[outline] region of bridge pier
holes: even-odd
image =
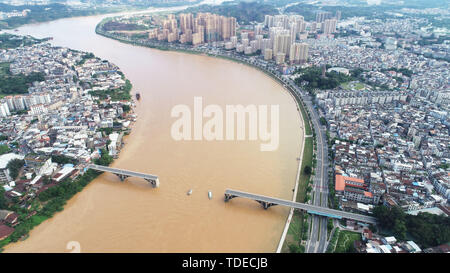
[[[147,181],[151,184],[153,188],[159,187],[159,179],[144,179]]]
[[[225,200],[223,201],[227,202],[233,198],[238,197],[230,194],[225,193]]]
[[[265,210],[272,206],[274,206],[278,204],[266,202],[265,201],[261,201],[255,200],[262,205]]]
[[[119,178],[122,182],[123,181],[127,178],[129,177],[129,176],[121,174],[116,174]]]

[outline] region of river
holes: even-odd
[[[274,252],[279,242],[289,210],[278,205],[264,211],[257,202],[236,198],[225,204],[223,197],[225,189],[229,188],[291,200],[298,166],[297,158],[303,144],[302,122],[293,99],[282,86],[262,72],[248,66],[217,58],[151,49],[124,44],[95,34],[95,26],[105,15],[73,18],[19,27],[18,34],[28,34],[40,38],[51,36],[54,45],[91,52],[118,65],[133,85],[133,92],[139,91],[143,95],[136,108],[138,119],[130,135],[125,138],[125,146],[112,166],[159,175],[161,187],[154,189],[145,180],[130,178],[121,183],[115,175],[103,174],[68,202],[64,210],[32,230],[29,239],[7,246],[5,252],[69,252],[66,248],[69,241],[79,242],[82,252]],[[175,119],[171,117],[171,109],[178,104],[186,104],[192,108],[195,96],[203,96],[203,105],[216,104],[224,108],[228,104],[280,105],[280,137],[279,148],[275,151],[260,151],[260,141],[174,141],[169,132]],[[210,189],[214,195],[211,201],[207,196]],[[185,194],[189,189],[193,189],[192,195]]]

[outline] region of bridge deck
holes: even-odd
[[[246,198],[258,201],[291,207],[303,210],[309,213],[319,215],[331,217],[341,219],[339,218],[344,218],[358,221],[362,222],[376,224],[376,218],[374,217],[353,213],[337,210],[331,209],[326,207],[322,207],[313,205],[295,202],[290,201],[271,197],[249,193],[235,190],[227,189],[224,194]]]
[[[126,170],[98,165],[93,164],[89,164],[91,165],[88,165],[88,168],[100,171],[108,172],[121,175],[137,177],[145,179],[154,180],[158,180],[158,176],[137,172]]]

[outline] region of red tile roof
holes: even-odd
[[[1,224],[0,225],[0,240],[2,240],[6,238],[14,232],[14,228],[12,228],[8,226]]]
[[[346,181],[360,183],[364,184],[364,180],[362,179],[350,177],[340,175],[336,175],[336,179],[335,190],[338,191],[344,191],[346,183]],[[357,185],[350,185],[354,187]]]

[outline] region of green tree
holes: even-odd
[[[52,155],[52,162],[53,162],[60,164],[77,164],[77,160],[73,159],[63,155],[58,155],[54,154],[56,155]]]
[[[128,112],[132,109],[131,108],[129,105],[124,105],[126,104],[122,105],[123,112],[127,113]]]
[[[304,172],[306,175],[310,175],[312,171],[311,167],[307,165],[307,166],[304,167]]]
[[[396,219],[395,222],[394,226],[393,231],[395,235],[399,240],[403,240],[406,239],[406,231],[407,231],[406,227],[405,222],[398,219]]]
[[[24,166],[25,162],[26,161],[18,159],[14,159],[10,161],[9,161],[6,167],[8,168],[10,177],[14,180],[16,179],[19,173],[19,170]]]
[[[8,145],[3,144],[1,145],[0,146],[0,155],[10,152],[10,147],[9,149]]]
[[[95,164],[106,166],[108,166],[112,163],[113,159],[108,153],[109,152],[105,149],[101,149],[101,156],[100,158],[95,160]]]
[[[303,253],[304,251],[304,246],[294,243],[292,243],[288,245],[290,253]]]
[[[0,187],[0,209],[6,209],[7,207],[7,201],[5,197],[5,191],[3,187]]]

